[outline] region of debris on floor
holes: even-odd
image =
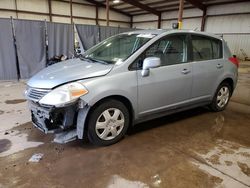
[[[37,153],[33,155],[32,156],[29,160],[29,162],[38,162],[43,158],[44,154],[41,153]]]
[[[160,174],[157,174],[152,177],[151,178],[153,182],[153,186],[156,187],[160,187],[161,185],[162,180],[161,179],[159,175]]]

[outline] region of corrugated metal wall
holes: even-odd
[[[201,17],[203,13],[201,10],[195,8],[193,9],[188,9],[184,11],[183,16],[183,29],[193,29],[200,30],[201,26]],[[133,22],[133,27],[144,29],[156,29],[158,24],[157,21],[153,21],[151,20],[156,20],[159,18],[158,17],[152,14],[150,14],[146,15],[134,16],[133,18],[134,24]],[[166,12],[162,13],[162,24],[161,28],[164,29],[168,29],[172,28],[172,23],[176,23],[178,19],[177,20],[178,11],[168,11],[170,12]],[[191,18],[190,20],[190,17],[198,17],[196,18]],[[145,21],[149,21],[150,22],[145,22]],[[167,19],[168,20],[163,20],[165,19]]]
[[[245,59],[245,57],[242,52],[242,50],[246,53],[249,58],[250,56],[250,14],[247,14],[243,15],[238,15],[224,16],[212,17],[208,17],[205,30],[208,32],[219,34],[222,34],[224,39],[226,40],[233,54],[237,55],[240,59]]]
[[[242,49],[246,53],[249,58],[250,56],[250,2],[246,2],[244,3],[238,3],[225,5],[215,6],[210,7],[207,12],[208,16],[206,23],[205,31],[218,34],[222,34],[224,39],[226,40],[233,54],[237,55],[241,59],[246,59],[242,52]],[[230,15],[223,16],[223,14],[234,14]]]
[[[8,9],[4,11],[0,10],[0,18],[10,18],[11,16],[14,18],[32,20],[49,20],[49,7],[48,0],[0,0],[0,9]],[[72,11],[74,16],[73,21],[76,24],[87,24],[96,25],[95,17],[96,19],[96,9],[94,5],[90,6],[88,2],[81,0],[73,0]],[[70,5],[69,0],[59,1],[55,0],[51,0],[52,21],[62,23],[71,23],[70,16]],[[116,20],[116,22],[110,21],[110,26],[121,27],[129,27],[130,17],[110,10],[110,20]],[[98,8],[99,18],[103,19],[106,18],[105,8]],[[15,12],[16,8],[21,11],[31,11],[36,13],[19,12],[17,13]],[[106,25],[106,21],[99,21],[99,25]],[[86,5],[76,4],[77,3],[83,3]],[[38,14],[42,12],[44,14]],[[80,17],[86,17],[84,19]]]
[[[232,51],[241,58],[245,58],[244,57],[239,49],[243,49],[250,58],[250,43],[248,42],[250,35],[250,2],[243,2],[241,3],[237,3],[215,6],[208,6],[207,13],[208,17],[206,23],[205,31],[217,34],[225,34],[225,39],[228,43]],[[183,21],[183,29],[193,29],[200,30],[201,26],[201,21],[202,11],[196,8],[184,10]],[[73,16],[83,16],[91,18],[93,20],[87,20],[74,18],[75,23],[95,25],[95,7],[77,4],[73,4]],[[49,13],[48,0],[16,0],[18,9],[24,11],[32,10],[38,12]],[[134,22],[133,27],[145,29],[153,29],[157,28],[157,16],[150,14],[145,15],[135,16],[133,18]],[[1,12],[0,10],[0,17],[8,17],[13,16],[13,18],[19,17],[23,19],[40,20],[49,20],[48,15],[43,15],[20,13],[17,14],[13,11],[7,11]],[[70,10],[69,3],[52,0],[52,13],[60,15],[70,15]],[[171,11],[162,13],[162,28],[171,28],[173,22],[177,22],[178,11]],[[111,22],[109,26],[114,26],[129,27],[129,24],[124,22],[129,22],[131,18],[112,11],[110,13],[110,18],[113,19],[122,21],[121,23]],[[15,0],[0,0],[0,8],[16,10]],[[58,16],[52,16],[52,21],[56,22],[67,23],[71,22],[69,18]],[[105,18],[105,8],[99,8],[99,18]],[[99,25],[105,25],[106,21],[99,21]],[[235,14],[224,16],[222,14]],[[72,0],[79,2],[83,2],[80,0]]]
[[[224,38],[227,42],[233,54],[237,55],[240,59],[244,59],[245,57],[242,52],[241,49],[250,57],[250,2],[245,2],[241,3],[237,3],[229,4],[225,5],[213,6],[208,7],[207,12],[208,18],[207,16],[206,22],[205,31],[216,34],[223,34]],[[188,9],[184,10],[183,21],[183,29],[201,30],[202,15],[202,11],[198,9]],[[148,14],[148,15],[135,16],[134,18],[135,24],[134,22],[133,27],[141,28],[145,29],[152,28],[157,29],[157,16],[152,15]],[[166,21],[162,21],[162,29],[171,28],[173,22],[177,22],[178,11],[170,11],[162,14],[162,19],[169,19]],[[151,20],[151,22],[144,22],[148,20]],[[144,23],[140,23],[141,20]]]
[[[224,34],[223,37],[227,43],[229,47],[233,54],[237,55],[237,57],[243,60],[245,59],[245,55],[242,54],[245,53],[246,53],[249,59],[250,57],[250,34]],[[243,53],[242,51],[243,49]]]

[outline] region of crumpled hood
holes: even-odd
[[[113,65],[107,65],[99,63],[94,63],[86,61],[83,61],[79,59],[71,59],[64,62],[61,62],[50,66],[42,70],[32,77],[28,82],[28,86],[38,88],[50,89],[62,84],[68,82],[76,80],[83,79],[100,76],[106,75],[112,69]]]

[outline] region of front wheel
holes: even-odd
[[[211,104],[210,107],[212,110],[218,112],[216,111],[221,111],[225,109],[228,104],[230,98],[232,93],[232,89],[230,85],[227,83],[222,83],[218,88]]]
[[[128,128],[129,124],[129,114],[128,110],[124,105],[122,102],[115,100],[107,100],[102,103],[93,109],[90,113],[91,113],[89,117],[88,124],[88,137],[91,143],[95,144],[93,145],[105,146],[113,144],[119,141],[125,134]]]

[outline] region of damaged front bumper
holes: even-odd
[[[32,101],[29,101],[29,107],[31,111],[31,117],[33,125],[46,134],[49,133],[55,133],[55,137],[54,141],[58,143],[66,143],[70,141],[74,140],[78,138],[81,139],[83,138],[84,126],[89,107],[84,101],[80,100],[80,101],[75,102],[62,107],[58,107],[41,105]]]

